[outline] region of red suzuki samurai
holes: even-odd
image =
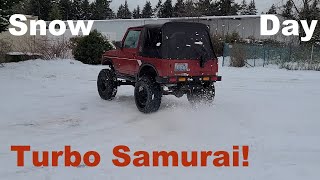
[[[187,93],[187,98],[192,104],[200,102],[213,103],[215,92],[214,82],[222,80],[218,73],[218,60],[214,52],[210,36],[209,29],[206,25],[200,23],[178,22],[169,22],[164,24],[153,24],[136,27],[132,27],[128,29],[122,41],[115,43],[117,49],[106,52],[103,56],[102,61],[102,65],[106,65],[110,68],[101,70],[98,76],[97,86],[99,94],[103,100],[112,100],[115,96],[117,92],[117,87],[123,85],[131,85],[135,87],[134,92],[135,102],[137,107],[141,112],[146,113],[156,112],[160,107],[162,95],[173,95],[180,97]]]

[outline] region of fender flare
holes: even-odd
[[[138,78],[141,77],[141,72],[144,68],[148,67],[153,69],[155,71],[156,75],[157,78],[159,75],[158,71],[157,70],[154,65],[153,65],[149,63],[143,63],[140,67],[138,72],[136,76],[136,80],[140,79]]]
[[[114,67],[112,59],[110,58],[103,57],[102,61],[101,62],[102,65],[106,65],[111,66],[109,67],[114,69]]]

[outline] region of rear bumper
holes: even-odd
[[[191,84],[200,83],[213,82],[222,81],[222,77],[220,76],[197,76],[191,77],[179,76],[176,76],[172,77],[158,77],[156,78],[156,82],[160,84],[175,84],[182,83]]]

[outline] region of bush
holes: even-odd
[[[112,49],[112,47],[108,40],[100,33],[96,30],[93,30],[88,36],[80,37],[76,37],[71,39],[72,54],[76,60],[80,61],[85,64],[89,64],[96,65],[101,63],[101,59],[102,55],[104,52]]]
[[[212,42],[215,54],[219,57],[223,55],[224,44],[223,37],[217,34],[213,36],[212,37]]]
[[[237,32],[232,32],[234,33],[228,34],[225,36],[225,43],[236,43],[241,41],[241,37],[240,36]]]
[[[223,56],[224,52],[224,47],[225,43],[234,43],[241,42],[241,40],[240,35],[236,32],[232,32],[234,33],[228,34],[224,36],[220,34],[216,34],[212,36],[211,40],[212,40],[214,50],[217,56]]]
[[[42,37],[44,38],[37,39],[35,40],[34,45],[33,53],[40,55],[41,55],[41,58],[48,60],[57,58],[61,58],[63,59],[71,57],[69,56],[70,48],[69,41],[64,39],[50,39],[46,37]]]
[[[235,67],[243,67],[245,66],[246,54],[245,50],[244,49],[241,45],[233,45],[233,47],[231,51],[231,57],[230,66]]]

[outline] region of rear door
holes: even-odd
[[[169,60],[169,67],[170,71],[168,73],[169,76],[214,76],[217,71],[217,60],[215,59],[211,59],[213,60],[208,60],[202,68],[200,65],[200,61],[198,60]]]

